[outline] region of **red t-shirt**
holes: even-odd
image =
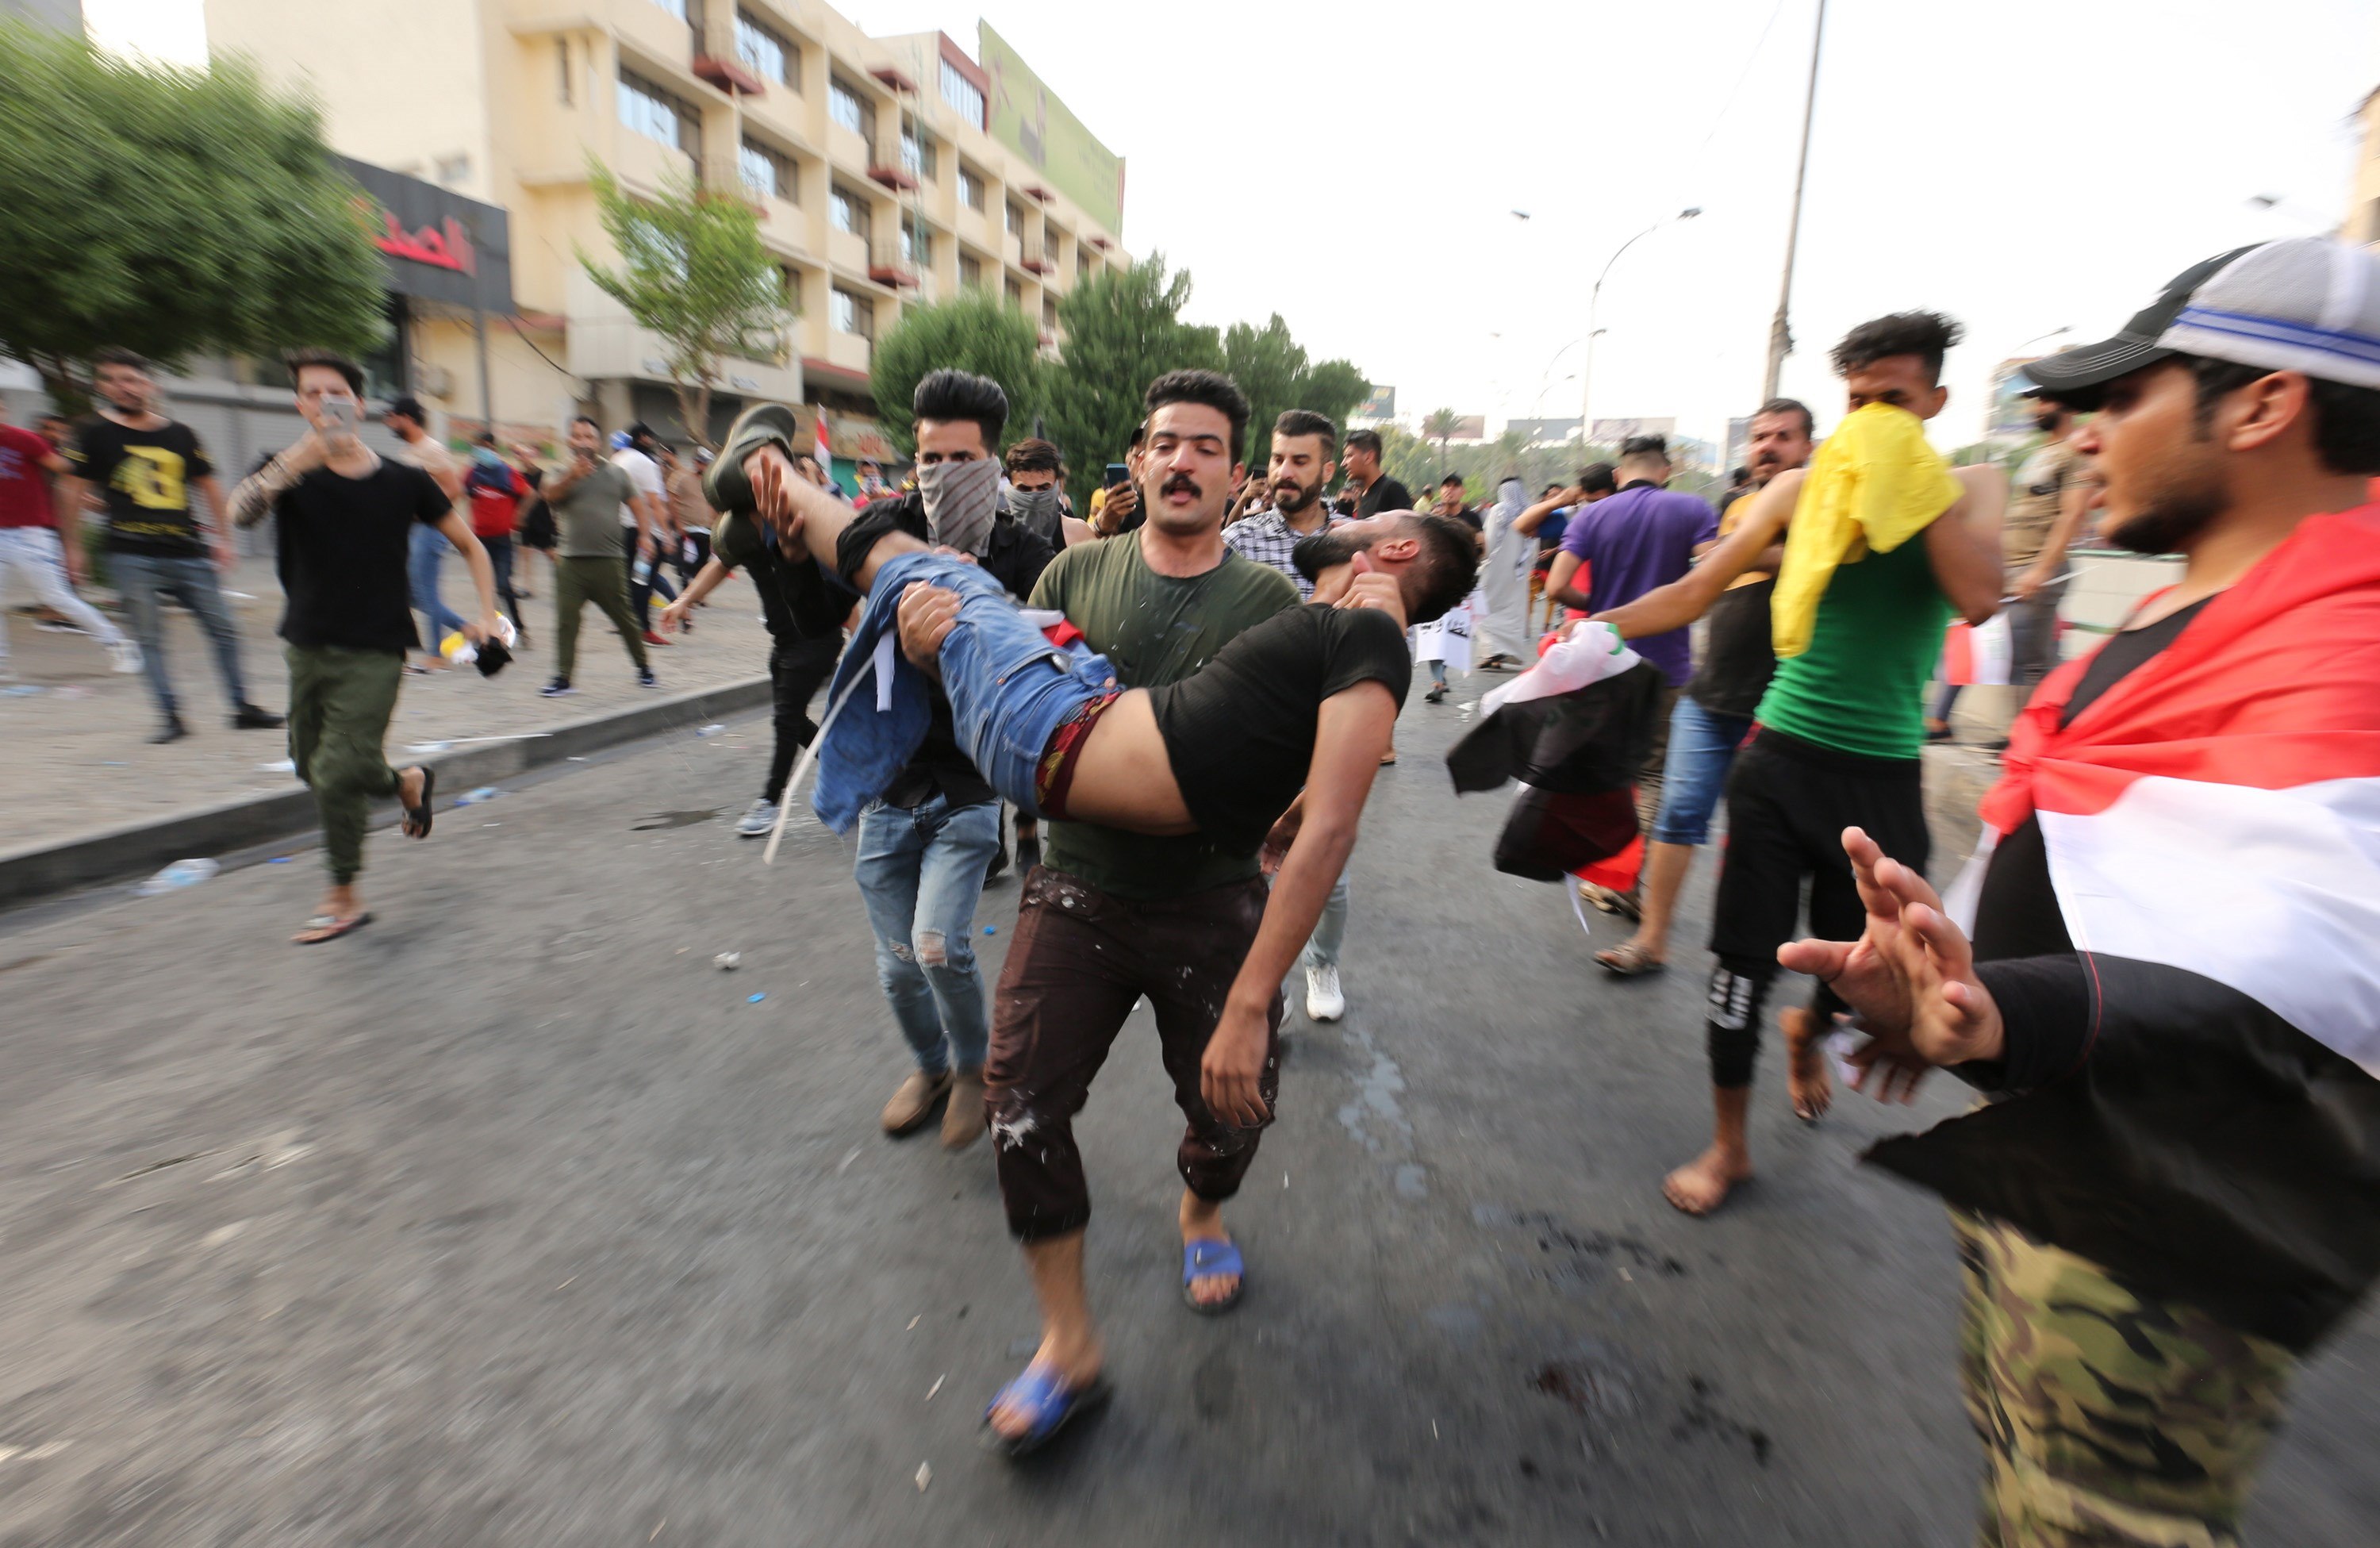
[[[0,425],[0,528],[48,528],[55,525],[43,460],[55,453],[48,441],[36,433],[13,425]]]
[[[466,482],[471,508],[471,525],[474,535],[482,539],[512,535],[515,530],[519,502],[528,493],[527,483],[516,470],[507,466],[499,470],[478,464],[468,473]],[[491,481],[499,471],[507,483],[499,489]]]

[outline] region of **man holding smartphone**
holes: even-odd
[[[480,602],[480,616],[458,627],[475,644],[499,633],[493,570],[488,555],[439,482],[423,468],[378,457],[358,438],[363,375],[357,363],[327,351],[303,349],[288,359],[298,409],[309,432],[237,487],[228,505],[231,519],[241,528],[275,516],[279,571],[286,602],[281,627],[290,679],[290,747],[298,775],[315,793],[330,883],[322,908],[292,940],[304,945],[334,940],[370,922],[355,886],[371,801],[395,795],[405,810],[403,831],[412,838],[428,836],[435,774],[418,765],[400,772],[387,765],[382,747],[401,684],[406,652],[419,643],[409,604],[408,565],[414,530],[432,530],[465,558]]]

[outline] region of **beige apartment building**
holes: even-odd
[[[276,82],[317,96],[334,149],[507,211],[514,315],[491,321],[486,340],[490,405],[480,398],[477,336],[469,311],[415,305],[404,328],[407,384],[460,433],[492,418],[504,429],[546,434],[587,403],[612,427],[638,418],[674,427],[679,416],[659,345],[586,277],[577,253],[611,257],[588,180],[590,155],[636,192],[686,175],[752,202],[796,314],[780,359],[729,361],[713,429],[752,398],[807,404],[824,413],[837,459],[882,452],[867,384],[872,344],[908,304],[986,286],[1037,321],[1045,350],[1058,347],[1057,300],[1076,284],[1128,258],[1120,246],[1121,163],[1113,160],[1115,192],[1093,215],[990,131],[999,83],[945,34],[874,39],[826,6],[796,0],[438,0],[335,6],[300,0],[206,0],[211,51],[250,57]],[[1040,127],[1012,138],[1049,149],[1047,91],[1005,54],[1002,67],[1038,94]]]

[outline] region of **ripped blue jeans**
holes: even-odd
[[[936,1076],[948,1069],[978,1070],[985,1063],[990,1030],[988,997],[974,952],[974,919],[986,872],[1000,845],[1000,802],[991,800],[952,808],[940,793],[909,809],[871,802],[859,816],[856,872],[873,931],[880,984],[920,1069]]]

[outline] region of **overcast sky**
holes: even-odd
[[[1439,406],[1490,417],[1577,414],[1590,286],[1613,250],[1633,234],[1690,204],[1705,213],[1646,237],[1620,261],[1604,287],[1592,387],[1597,416],[1678,416],[1683,432],[1711,437],[1755,404],[1778,285],[1815,0],[1670,0],[1659,6],[1378,1],[1359,7],[1220,0],[1192,7],[849,0],[839,8],[877,35],[941,28],[972,51],[982,14],[1111,148],[1128,158],[1124,242],[1194,272],[1193,317],[1218,324],[1280,312],[1311,350],[1352,359],[1374,382],[1394,384],[1408,420]],[[2189,262],[2240,243],[2326,229],[2341,218],[2354,149],[2353,110],[2380,81],[2380,8],[2364,0],[1830,0],[1784,386],[1831,420],[1840,408],[1825,351],[1851,324],[1893,309],[1936,307],[1966,324],[1937,444],[1975,439],[1990,368],[2036,335],[2071,325],[2073,341],[2104,335]],[[168,56],[200,52],[199,0],[87,0],[95,34],[147,36]]]

